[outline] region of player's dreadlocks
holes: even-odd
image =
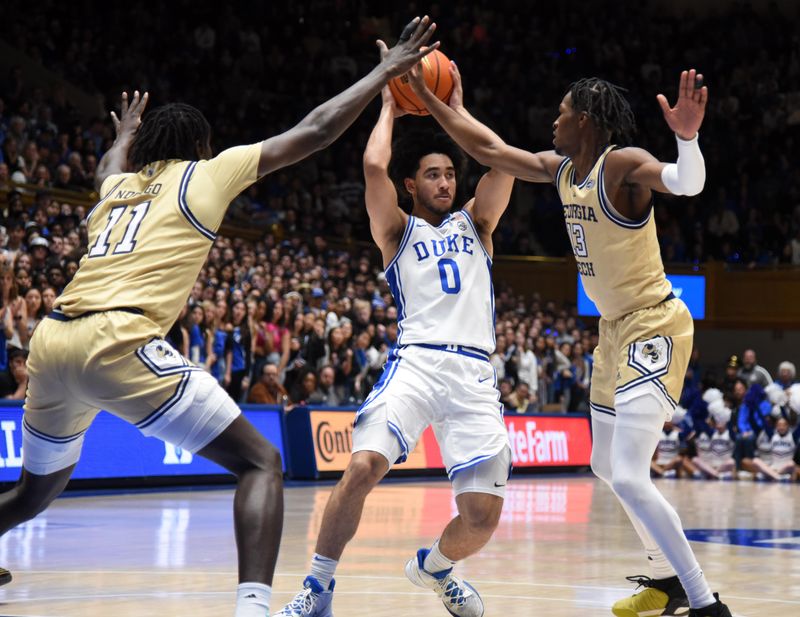
[[[571,84],[570,89],[573,108],[579,112],[586,112],[594,121],[610,142],[613,138],[618,145],[630,145],[636,129],[635,119],[629,103],[623,95],[626,90],[607,81],[597,78],[585,78]]]
[[[198,156],[198,147],[203,148],[209,142],[211,131],[209,123],[200,111],[189,105],[181,103],[172,103],[157,108],[146,115],[134,138],[129,154],[129,158],[134,170],[139,170],[146,164],[157,161],[174,159],[185,160],[195,160]]]

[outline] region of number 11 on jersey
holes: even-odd
[[[151,202],[147,201],[133,207],[131,211],[131,218],[126,227],[123,237],[116,245],[112,253],[114,255],[131,253],[135,247],[137,234]],[[128,206],[119,206],[112,209],[108,216],[108,222],[87,254],[89,258],[106,256],[110,247],[109,237],[113,229],[121,220]]]

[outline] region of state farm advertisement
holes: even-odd
[[[591,440],[589,420],[585,417],[553,416],[525,416],[513,415],[504,418],[508,431],[514,466],[518,468],[550,466],[585,466],[590,464]],[[349,461],[352,448],[353,412],[316,410],[310,412],[310,417],[317,469],[321,472],[344,471]],[[399,469],[445,469],[433,431],[429,426],[423,434],[416,447],[405,463],[395,466]]]

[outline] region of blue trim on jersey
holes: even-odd
[[[600,405],[590,401],[589,403],[591,411],[594,411],[614,417],[616,416],[616,411],[612,408]]]
[[[390,353],[387,363],[381,376],[374,386],[372,390],[360,407],[358,408],[354,422],[354,427],[363,411],[376,400],[385,390],[396,372],[400,362],[400,358],[395,347]]]
[[[667,361],[664,367],[657,371],[650,373],[646,373],[647,368],[636,362],[634,357],[635,347],[635,343],[629,345],[627,364],[642,374],[643,376],[633,380],[622,386],[616,388],[615,393],[618,394],[626,392],[639,385],[656,380],[661,386],[661,388],[667,397],[670,404],[674,406],[674,402],[658,379],[660,377],[668,374],[671,363],[672,349],[673,345],[670,337],[663,337],[667,344]]]
[[[396,263],[392,268],[387,269],[385,273],[387,282],[389,284],[391,293],[397,306],[398,318],[397,316],[398,336],[398,345],[402,336],[403,330],[402,322],[405,317],[405,305],[404,296],[400,286],[399,271],[399,267]]]
[[[490,292],[490,300],[491,304],[490,309],[490,329],[492,337],[492,345],[496,346],[496,330],[495,326],[496,322],[495,307],[495,296],[493,283],[492,262],[487,256],[487,264],[489,272]]]
[[[99,200],[86,216],[85,220],[88,224],[91,216],[98,207],[107,200],[120,185],[124,182],[125,178],[122,178],[106,195],[106,196]]]
[[[153,363],[150,359],[146,357],[142,351],[144,347],[144,345],[135,351],[135,354],[148,369],[158,377],[163,377],[192,371],[201,370],[200,367],[190,365],[186,359],[175,350],[183,365],[167,369],[163,369]],[[156,340],[161,340],[168,346],[173,349],[165,340],[155,337],[146,343],[148,344]]]
[[[34,428],[28,423],[26,418],[23,417],[23,427],[36,437],[45,441],[57,444],[63,444],[71,442],[83,437],[88,428],[76,434],[64,437],[58,437],[47,434]]]
[[[568,162],[571,160],[569,157],[565,157],[559,165],[555,178],[555,184],[557,189],[560,182],[560,178],[563,171]]]
[[[461,210],[461,211],[467,220],[472,230],[475,235],[477,242],[483,251],[488,260],[492,263],[492,258],[486,249],[481,240],[476,227],[472,218],[469,213],[465,210]]]
[[[196,161],[189,164],[183,174],[180,185],[178,200],[180,210],[187,219],[203,236],[212,241],[216,240],[216,234],[204,226],[199,221],[190,210],[186,201],[186,195],[190,179],[197,164]]]
[[[597,192],[602,210],[609,219],[620,226],[629,229],[639,229],[645,226],[651,218],[653,210],[652,201],[647,214],[642,221],[636,221],[624,218],[614,212],[610,204],[610,200],[607,195],[605,189],[604,174],[604,170],[606,159],[604,159],[601,165],[598,176],[598,188]]]
[[[401,455],[393,464],[400,464],[406,461],[410,450],[408,444],[405,439],[400,429],[392,422],[387,420],[388,427],[394,434],[398,440],[400,444],[402,451]]]
[[[152,424],[160,418],[180,400],[185,392],[186,387],[190,376],[190,372],[185,372],[175,391],[171,397],[144,419],[134,425],[141,430]]]
[[[592,175],[591,171],[587,175],[582,182],[578,183],[575,182],[575,167],[573,166],[570,176],[570,184],[575,186],[580,189],[584,188]]]
[[[451,220],[452,216],[452,213],[449,213],[447,216],[439,225],[435,226],[435,229],[439,229],[442,227]]]
[[[489,459],[501,454],[499,453],[485,455],[481,455],[474,458],[469,461],[455,465],[449,470],[447,471],[448,477],[452,480],[456,473],[465,470],[482,462]]]
[[[411,345],[439,351],[449,352],[489,362],[489,354],[481,349],[460,345],[442,345],[419,343],[412,343]]]
[[[405,230],[395,255],[385,268],[387,272],[392,268],[402,253],[410,239],[414,225],[413,221],[415,217],[409,215]]]

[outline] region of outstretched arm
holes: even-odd
[[[116,137],[112,146],[104,155],[98,165],[95,176],[95,189],[99,192],[105,179],[112,175],[119,174],[127,171],[127,156],[134,137],[141,123],[141,117],[146,107],[149,97],[147,92],[140,98],[139,91],[135,91],[133,98],[129,106],[127,92],[122,93],[120,118],[114,112],[110,112],[115,129]]]
[[[415,66],[409,74],[411,87],[421,99],[431,114],[451,137],[471,156],[481,164],[518,178],[534,182],[553,182],[559,165],[563,158],[552,151],[547,152],[533,153],[510,146],[489,128],[470,116],[459,100],[456,107],[443,103],[430,91],[422,76],[420,66]],[[450,72],[454,82],[454,92],[461,90],[461,77],[455,63],[451,62]]]
[[[265,140],[262,145],[258,169],[259,177],[303,159],[312,153],[328,146],[346,130],[381,89],[391,78],[406,72],[423,57],[439,46],[438,42],[428,47],[424,47],[437,27],[426,16],[421,19],[416,18],[406,26],[396,46],[386,52],[380,64],[367,75],[343,92],[310,112],[298,125],[282,134]]]
[[[676,163],[662,163],[645,151],[633,148],[618,151],[615,155],[628,160],[624,166],[628,169],[623,178],[625,184],[642,186],[655,191],[680,195],[696,195],[703,189],[706,175],[704,161],[698,145],[698,131],[703,121],[708,95],[708,88],[702,85],[703,76],[692,69],[681,73],[678,100],[674,108],[670,108],[668,101],[662,93],[657,98],[669,127],[675,132],[678,148],[678,158]]]
[[[388,172],[391,155],[391,145],[394,119],[404,113],[396,106],[388,86],[382,89],[382,106],[378,120],[369,138],[363,157],[363,162],[365,181],[365,200],[370,222],[371,233],[383,256],[384,264],[388,264],[396,253],[408,219],[407,215],[399,208],[397,192]]]

